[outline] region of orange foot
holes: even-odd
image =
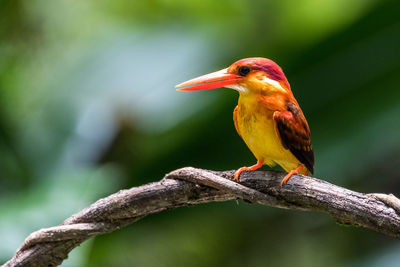
[[[234,175],[235,180],[238,182],[239,182],[239,178],[240,174],[244,171],[249,171],[256,170],[262,167],[263,165],[263,161],[258,160],[257,162],[258,163],[254,165],[249,167],[242,167],[237,170]]]
[[[293,176],[291,175],[298,174],[301,168],[302,168],[302,164],[299,164],[295,169],[290,171],[282,180],[280,184],[282,187],[284,183],[285,184],[286,184],[288,180]]]

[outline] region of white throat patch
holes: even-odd
[[[233,89],[239,92],[243,92],[243,93],[248,91],[248,89],[242,86],[236,84],[232,84],[234,85],[229,85],[224,87],[228,88]]]

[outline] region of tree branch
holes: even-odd
[[[240,184],[233,181],[233,171],[217,172],[188,167],[176,170],[168,174],[160,181],[121,191],[102,199],[67,219],[59,226],[39,230],[29,235],[13,257],[2,266],[57,266],[67,257],[69,252],[84,241],[92,236],[111,232],[134,222],[150,214],[183,206],[216,201],[225,201],[239,199],[268,206],[290,209],[313,210],[321,211],[332,215],[336,221],[341,223],[362,226],[393,237],[400,239],[400,200],[392,195],[380,194],[363,194],[346,189],[315,178],[299,175],[293,176],[287,184],[281,187],[280,182],[283,177],[283,173],[269,171],[246,172],[242,174]]]

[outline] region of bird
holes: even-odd
[[[311,139],[310,129],[305,117],[298,103],[293,94],[289,83],[281,68],[272,60],[260,57],[239,59],[227,68],[198,77],[176,85],[177,91],[190,91],[214,89],[224,87],[236,90],[239,94],[238,103],[233,112],[234,128],[258,161],[252,166],[239,168],[233,176],[238,183],[242,171],[253,171],[261,168],[264,164],[272,167],[278,164],[287,172],[279,185],[284,186],[294,174],[308,175],[314,171],[314,154]]]

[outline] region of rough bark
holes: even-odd
[[[315,178],[299,175],[293,176],[287,184],[281,187],[280,182],[283,177],[283,173],[268,171],[246,172],[242,174],[240,183],[233,182],[233,171],[218,172],[187,167],[169,173],[160,181],[121,191],[99,200],[76,214],[65,220],[61,225],[37,231],[29,235],[13,257],[2,266],[57,266],[67,257],[69,252],[84,241],[92,236],[111,232],[134,222],[150,214],[183,206],[216,201],[225,201],[237,199],[242,199],[246,201],[279,208],[322,211],[333,216],[336,221],[346,224],[362,226],[393,237],[400,239],[400,200],[392,195],[380,194],[365,194],[352,191]]]

